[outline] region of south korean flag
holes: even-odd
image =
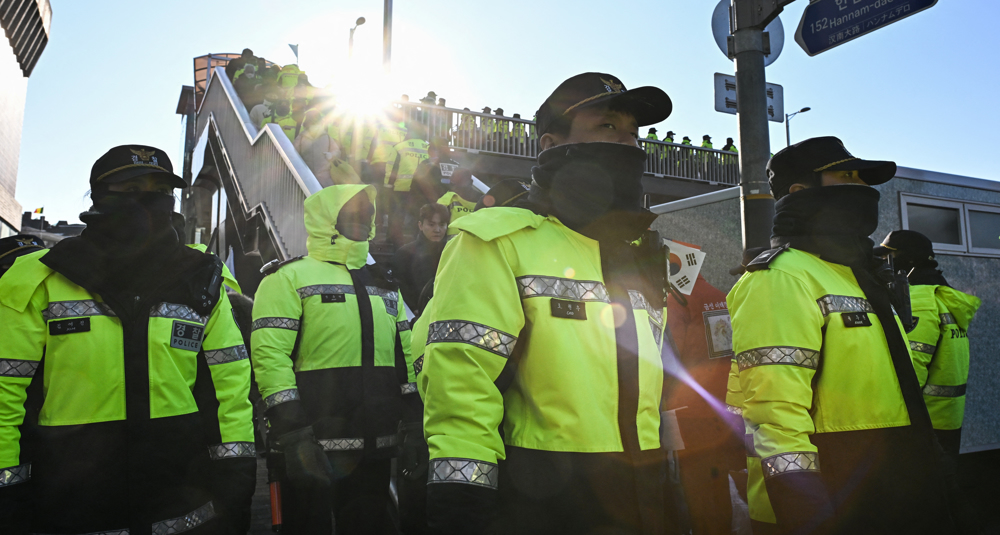
[[[696,247],[691,245],[664,239],[664,243],[669,249],[670,253],[668,265],[668,279],[683,295],[691,295],[704,261],[706,254]]]

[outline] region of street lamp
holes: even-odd
[[[791,114],[785,114],[786,134],[786,147],[790,145],[790,119],[797,115],[797,114],[807,112],[812,109],[809,107],[805,107],[800,110]]]
[[[365,17],[359,17],[356,21],[356,26],[350,29],[349,46],[349,59],[353,57],[353,51],[354,33],[357,27],[365,23]]]

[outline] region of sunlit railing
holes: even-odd
[[[435,138],[447,140],[452,147],[477,152],[484,152],[533,159],[537,157],[539,151],[537,134],[534,121],[529,120],[411,102],[396,103],[402,110],[404,119],[410,129],[417,129],[416,136],[429,141]],[[730,152],[687,145],[642,139],[639,144],[647,153],[646,172],[657,176],[668,176],[720,184],[739,185],[738,155]]]
[[[258,214],[262,216],[276,240],[280,255],[285,258],[306,254],[306,231],[304,225],[304,201],[306,197],[333,183],[326,176],[324,181],[317,180],[278,125],[268,124],[260,130],[251,123],[248,113],[222,68],[216,67],[207,84],[205,95],[197,112],[197,132],[206,132],[205,127],[210,125],[221,141],[228,174],[221,169],[219,173],[232,175],[237,195],[228,197],[230,205],[237,203],[248,217]]]

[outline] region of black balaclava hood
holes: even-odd
[[[528,200],[531,205],[557,217],[566,226],[591,238],[601,241],[635,240],[645,230],[656,216],[642,207],[643,193],[641,180],[645,169],[646,153],[637,147],[622,144],[597,142],[560,145],[543,151],[538,158],[538,166],[532,168],[533,182]]]
[[[92,194],[93,206],[89,211],[81,214],[79,219],[88,225],[81,236],[92,242],[110,257],[124,258],[146,254],[154,250],[165,252],[178,244],[179,240],[172,223],[174,200],[174,196],[153,192],[117,192],[95,190]]]
[[[872,265],[874,242],[868,237],[877,229],[880,192],[872,187],[860,185],[839,185],[810,188],[786,195],[776,202],[771,244],[774,248],[788,243],[795,248],[820,255],[825,261],[868,269]]]

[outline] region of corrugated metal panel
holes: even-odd
[[[48,0],[0,0],[0,22],[24,76],[29,77],[47,43],[51,23],[52,11]]]

